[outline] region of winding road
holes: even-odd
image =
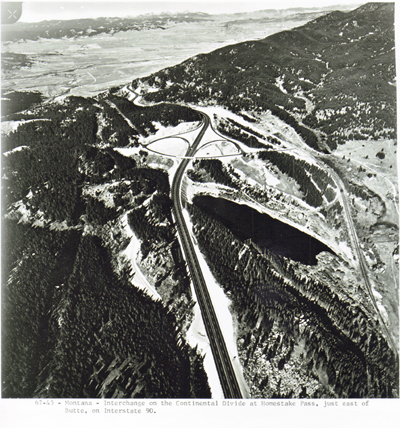
[[[182,211],[181,187],[183,175],[188,164],[196,152],[203,137],[207,130],[211,126],[210,119],[205,113],[201,112],[203,119],[203,126],[196,139],[183,158],[175,174],[172,185],[173,213],[182,246],[195,290],[217,369],[223,391],[226,398],[243,398],[233,369],[226,346],[207,288],[194,248]],[[356,256],[360,272],[373,305],[378,315],[382,328],[391,347],[397,354],[397,348],[377,304],[372,288],[364,256],[360,246],[358,236],[353,223],[345,188],[341,178],[333,169],[327,166],[321,157],[317,156],[317,162],[329,170],[331,176],[336,183],[341,193],[344,210],[344,217],[346,221],[352,247]],[[134,102],[139,94],[128,87],[128,89],[134,96]]]
[[[173,179],[171,190],[173,205],[172,213],[177,227],[177,230],[195,291],[212,352],[222,389],[225,398],[243,398],[232,364],[218,320],[215,313],[211,298],[208,291],[206,282],[197,258],[192,240],[183,215],[181,194],[182,180],[186,167],[196,152],[207,130],[211,125],[210,118],[204,113],[199,111],[203,119],[203,124],[199,133],[192,144],[188,149],[185,156],[181,160]],[[141,95],[128,86],[127,89],[133,96],[130,100],[135,103]],[[109,105],[117,110],[122,117],[126,120],[130,127],[135,128],[131,122],[113,103],[109,102]]]

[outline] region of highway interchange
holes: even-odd
[[[231,362],[226,346],[213,306],[193,245],[182,211],[181,186],[182,178],[186,168],[191,158],[195,153],[203,137],[205,132],[210,124],[209,116],[203,115],[204,124],[193,145],[188,150],[185,157],[181,162],[175,174],[172,185],[173,213],[181,243],[194,287],[213,355],[222,388],[225,398],[243,398]]]
[[[188,149],[185,155],[182,159],[174,176],[172,184],[173,213],[177,227],[178,234],[189,270],[200,308],[222,388],[225,398],[242,398],[242,394],[236,378],[223,336],[213,306],[202,271],[198,262],[191,237],[182,212],[182,199],[181,192],[183,175],[191,159],[195,156],[203,137],[211,123],[210,119],[205,113],[200,112],[203,118],[203,125],[193,144]],[[362,252],[352,218],[346,194],[346,190],[339,175],[322,161],[316,161],[328,171],[340,190],[345,219],[351,242],[351,246],[356,257],[356,261],[367,291],[377,314],[386,337],[395,353],[397,353],[397,349],[392,337],[379,309],[373,292],[366,265],[364,256]],[[129,91],[135,96],[133,100],[134,102],[140,95],[128,87]]]

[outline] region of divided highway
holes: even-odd
[[[220,329],[202,272],[198,262],[191,238],[182,213],[181,190],[181,184],[184,172],[190,160],[195,154],[206,131],[211,124],[210,119],[206,114],[201,112],[203,119],[203,126],[193,144],[188,150],[181,162],[175,174],[172,185],[173,212],[182,246],[203,318],[223,392],[226,398],[243,398],[230,360],[222,333]],[[378,315],[382,328],[391,347],[397,353],[398,351],[391,334],[382,316],[373,293],[365,261],[353,223],[345,189],[341,179],[332,168],[328,168],[342,195],[344,214],[347,224],[352,247],[356,254],[360,271],[372,303]],[[134,95],[133,102],[139,97],[138,93],[129,88],[127,89]],[[327,167],[322,157],[318,156],[321,167]]]
[[[201,268],[197,259],[191,238],[182,212],[181,191],[181,184],[183,175],[192,155],[193,156],[208,127],[210,126],[210,120],[208,116],[203,113],[203,126],[192,146],[188,150],[185,157],[181,162],[175,174],[172,185],[173,212],[182,246],[201,311],[220,381],[225,398],[243,398],[235,375],[221,330],[218,322]]]

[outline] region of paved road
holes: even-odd
[[[173,210],[179,233],[200,306],[221,382],[226,398],[241,398],[240,391],[226,348],[214,311],[201,270],[196,257],[191,239],[182,214],[181,197],[180,193],[182,176],[191,158],[195,153],[200,142],[210,124],[210,118],[202,112],[204,123],[203,127],[193,145],[188,151],[177,170],[172,187],[172,194],[174,202]],[[393,350],[397,353],[397,348],[379,309],[371,285],[365,260],[352,219],[345,188],[341,179],[335,171],[328,167],[332,177],[341,191],[345,217],[350,235],[352,246],[356,253],[360,271],[370,298],[380,320],[382,327]],[[322,167],[327,168],[322,156],[316,156],[322,160]],[[139,94],[128,88],[137,98]]]
[[[202,272],[197,259],[191,238],[182,213],[181,190],[181,183],[184,172],[190,160],[189,158],[194,155],[201,140],[210,124],[210,120],[208,116],[203,114],[203,118],[204,124],[199,134],[193,144],[188,150],[186,156],[181,162],[174,177],[172,185],[173,211],[179,235],[190,273],[200,308],[216,366],[225,398],[243,398],[230,359],[226,346],[212,303]]]
[[[182,160],[174,176],[171,190],[173,202],[173,213],[181,243],[194,287],[212,352],[222,388],[225,398],[243,398],[226,346],[214,309],[193,245],[182,211],[181,192],[181,184],[184,172],[191,159],[196,152],[201,141],[206,131],[211,125],[210,119],[206,114],[199,112],[203,118],[203,125],[201,130],[193,143]],[[133,102],[135,102],[140,95],[129,87],[126,88],[134,95]],[[114,104],[112,107],[117,108]]]
[[[352,247],[356,254],[360,272],[364,280],[364,282],[372,303],[379,318],[381,326],[390,345],[395,354],[397,354],[398,350],[396,345],[377,304],[372,288],[364,255],[362,251],[352,217],[346,189],[340,176],[329,166],[324,161],[324,156],[320,155],[316,157],[319,159],[318,164],[323,168],[328,171],[338,187],[341,193],[344,210],[344,216],[348,229]]]
[[[342,198],[345,218],[349,229],[352,246],[356,252],[358,260],[359,268],[372,303],[378,315],[382,327],[385,333],[386,337],[396,355],[397,353],[397,349],[392,336],[383,318],[378,306],[374,295],[369,277],[364,255],[360,247],[359,241],[352,218],[348,200],[345,187],[339,175],[331,168],[329,168],[330,174],[338,186],[342,195]]]

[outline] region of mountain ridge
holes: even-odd
[[[173,13],[167,12],[143,14],[138,16],[89,18],[62,20],[46,20],[39,22],[18,22],[12,25],[6,25],[2,27],[2,38],[3,42],[23,40],[36,40],[40,38],[72,38],[86,35],[91,36],[98,34],[133,30],[137,31],[156,28],[160,25],[169,27],[181,23],[192,23],[201,22],[205,20],[226,21],[233,24],[237,21],[243,24],[247,20],[258,22],[287,19],[304,19],[301,15],[303,11],[310,19],[333,8],[329,6],[317,8],[292,8],[281,10],[270,9],[251,12],[212,14],[201,12],[192,12],[188,11]],[[86,29],[92,30],[87,34]]]
[[[221,48],[208,54],[198,55],[176,66],[162,70],[146,79],[139,79],[135,84],[143,81],[158,89],[145,97],[150,101],[159,101],[163,99],[222,104],[232,110],[277,111],[280,106],[298,122],[315,130],[318,135],[320,150],[327,151],[325,142],[332,150],[346,138],[394,138],[396,134],[395,113],[396,109],[395,88],[389,83],[395,80],[394,48],[394,9],[392,4],[379,3],[363,6],[347,13],[336,11],[318,18],[294,29],[276,33],[264,39],[243,42]],[[372,113],[365,118],[361,109],[364,104],[372,108]],[[306,97],[313,106],[312,112],[307,112],[306,101],[300,97]],[[368,135],[362,130],[370,127],[371,117],[374,129]]]

